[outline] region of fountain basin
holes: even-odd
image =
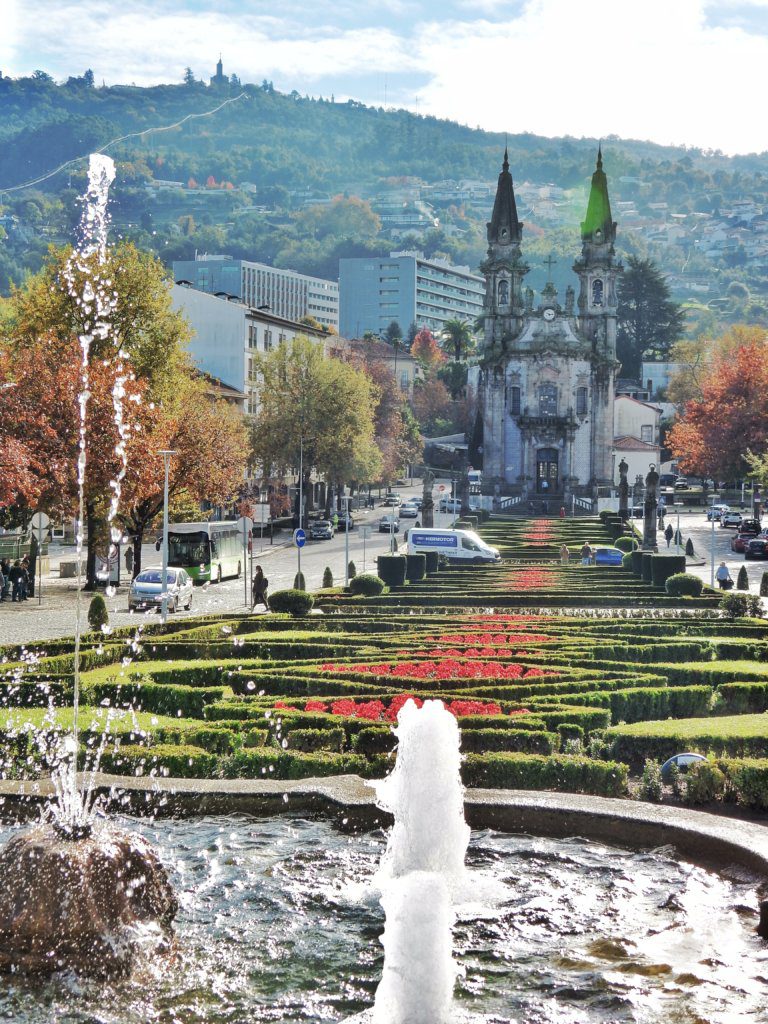
[[[167,949],[172,937],[172,923],[179,906],[162,863],[144,838],[104,824],[97,824],[87,837],[74,839],[63,836],[54,826],[42,824],[13,836],[0,852],[0,972],[47,974],[68,969],[95,978],[129,973],[142,931]]]

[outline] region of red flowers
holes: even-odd
[[[521,569],[509,575],[508,580],[512,590],[517,592],[550,589],[554,584],[555,577],[552,571],[545,569],[530,568],[528,569]]]
[[[402,693],[393,697],[387,707],[379,700],[357,702],[348,698],[341,698],[328,704],[315,699],[308,700],[303,710],[307,712],[322,712],[342,717],[364,719],[375,721],[396,722],[399,711],[408,700],[413,700],[417,707],[421,707],[424,701],[409,693]],[[476,700],[455,700],[445,705],[446,709],[456,717],[475,715],[495,716],[503,714],[500,705],[494,702],[487,702]],[[275,709],[301,710],[278,700],[274,705]],[[529,714],[528,708],[521,708],[510,711],[511,716]]]
[[[335,664],[329,663],[319,666],[322,672],[367,674],[397,678],[407,678],[420,680],[439,681],[462,679],[517,679],[544,675],[543,670],[536,668],[528,668],[516,663],[507,663],[442,656],[441,660],[419,661],[406,661],[391,663]]]
[[[438,643],[451,643],[463,645],[476,645],[502,647],[521,644],[534,643],[544,643],[551,642],[555,638],[542,634],[537,634],[490,632],[474,633],[448,633],[437,636],[427,636],[424,641]]]

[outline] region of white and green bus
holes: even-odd
[[[184,568],[196,583],[219,582],[226,577],[240,577],[243,565],[243,541],[242,532],[236,521],[177,523],[169,525],[168,544],[168,566]]]

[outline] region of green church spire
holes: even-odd
[[[606,173],[603,172],[601,143],[598,150],[596,169],[593,175],[585,220],[581,225],[581,233],[583,241],[604,242],[613,242],[615,238],[615,225],[612,220]]]

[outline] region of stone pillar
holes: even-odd
[[[657,488],[659,476],[653,463],[645,480],[644,527],[642,549],[646,551],[657,551],[656,537],[657,527]]]
[[[628,466],[623,457],[618,467],[620,476],[618,488],[619,496],[619,514],[625,523],[629,517],[628,501],[629,497],[629,487],[627,477]]]
[[[425,468],[423,478],[422,507],[420,516],[420,520],[423,527],[432,528],[434,525],[434,505],[433,496],[434,476],[430,470]]]

